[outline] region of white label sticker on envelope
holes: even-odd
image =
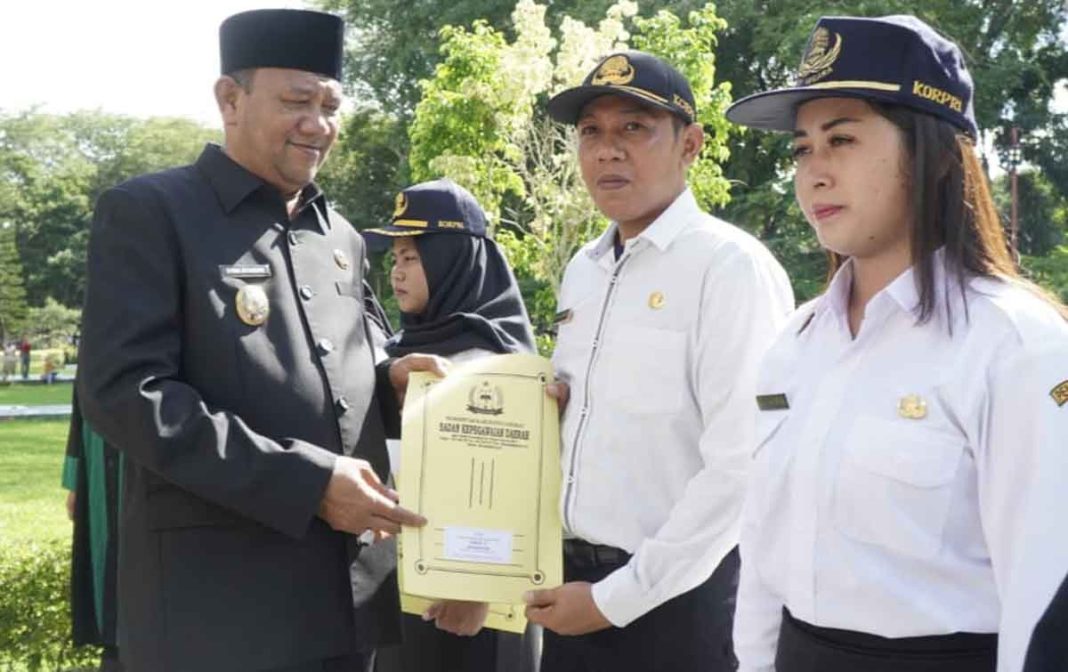
[[[510,564],[512,560],[512,550],[513,534],[505,531],[462,527],[446,527],[444,531],[445,546],[444,557],[449,560],[501,564]]]

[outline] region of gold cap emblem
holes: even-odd
[[[401,216],[406,210],[408,205],[406,195],[403,191],[397,194],[395,202],[395,208],[393,214],[394,218]]]
[[[350,265],[349,261],[344,251],[336,248],[333,252],[333,257],[336,264],[340,269],[345,270],[349,269]]]
[[[634,79],[635,71],[628,58],[624,55],[615,55],[605,60],[601,65],[592,79],[591,84],[596,86],[609,85],[625,85],[629,83]]]
[[[926,417],[927,413],[927,406],[925,400],[917,394],[909,394],[899,400],[898,405],[898,412],[901,417],[909,419],[922,419]]]
[[[820,27],[815,32],[810,41],[807,52],[797,73],[797,79],[802,80],[810,79],[814,81],[822,78],[831,73],[831,66],[839,57],[842,47],[842,36],[835,32],[835,42],[833,47],[830,43],[830,33],[825,27]]]
[[[648,304],[651,309],[658,310],[662,308],[665,304],[665,296],[661,291],[656,291],[651,293],[648,299]]]
[[[236,311],[241,321],[250,326],[260,326],[266,321],[270,311],[268,298],[262,286],[255,284],[250,284],[242,287],[237,293],[235,300]]]

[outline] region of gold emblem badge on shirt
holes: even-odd
[[[651,309],[658,310],[662,308],[665,304],[665,295],[659,291],[655,291],[648,297],[648,305]]]
[[[251,284],[242,287],[236,294],[235,303],[236,311],[241,321],[250,326],[259,326],[265,323],[270,311],[268,297],[261,285]]]
[[[1053,388],[1050,392],[1050,396],[1059,407],[1064,406],[1068,401],[1068,380],[1065,380]]]
[[[898,412],[901,417],[909,419],[922,419],[926,417],[927,413],[927,405],[924,399],[918,395],[914,394],[910,394],[901,398],[898,403]]]

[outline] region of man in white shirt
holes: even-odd
[[[738,568],[736,545],[755,421],[754,382],[759,359],[794,305],[787,274],[754,237],[701,211],[686,183],[687,170],[703,149],[703,135],[688,82],[674,68],[652,55],[628,51],[606,57],[578,87],[562,92],[548,103],[551,117],[577,126],[579,161],[585,184],[600,211],[613,221],[604,234],[581,249],[570,263],[561,286],[554,366],[572,388],[562,427],[563,515],[565,530],[565,586],[528,594],[528,618],[546,628],[542,672],[653,670],[718,672],[735,668],[730,635]]]

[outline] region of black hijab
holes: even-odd
[[[447,356],[476,348],[501,354],[536,351],[529,319],[516,280],[498,245],[486,237],[457,233],[429,233],[414,237],[428,285],[429,295],[427,306],[421,314],[401,313],[401,330],[386,343],[386,352],[392,357],[417,352]]]

